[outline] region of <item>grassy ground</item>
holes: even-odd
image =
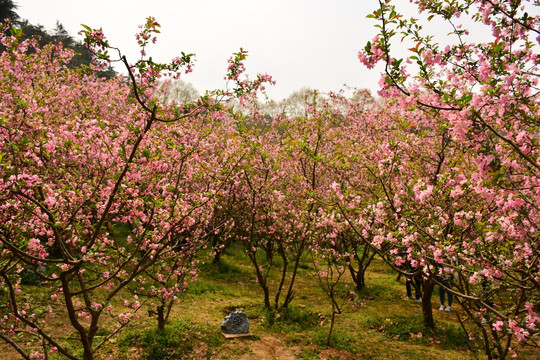
[[[405,297],[405,285],[380,261],[375,261],[366,278],[368,289],[354,302],[346,303],[342,314],[338,315],[329,348],[325,344],[329,329],[331,310],[330,303],[319,287],[316,277],[308,262],[301,268],[296,284],[296,297],[287,313],[277,314],[264,310],[262,304],[262,292],[247,261],[239,249],[232,248],[224,255],[219,265],[208,265],[204,267],[199,280],[190,285],[189,292],[181,302],[174,307],[169,328],[160,338],[148,322],[145,329],[132,330],[119,338],[120,347],[109,348],[111,359],[133,359],[134,354],[143,359],[295,359],[447,359],[474,359],[467,347],[467,337],[461,329],[453,313],[435,311],[437,331],[433,332],[423,326],[421,306]],[[249,338],[226,340],[220,335],[220,324],[224,316],[235,310],[244,310],[250,319],[250,328],[254,336]],[[439,308],[435,295],[433,301],[434,309]]]
[[[396,281],[396,275],[381,261],[375,260],[366,277],[367,289],[353,302],[345,302],[343,314],[338,315],[329,348],[325,345],[330,325],[331,306],[329,300],[320,289],[312,264],[307,261],[300,267],[295,289],[296,296],[288,311],[277,314],[264,309],[261,289],[257,283],[247,258],[239,248],[232,247],[222,257],[219,265],[204,264],[198,281],[189,285],[189,290],[174,307],[166,330],[162,333],[156,330],[156,320],[144,315],[101,351],[98,358],[108,360],[137,359],[150,360],[173,359],[242,359],[246,360],[287,359],[438,359],[453,360],[474,358],[467,346],[468,338],[460,327],[454,314],[462,311],[456,303],[452,312],[438,311],[438,296],[434,295],[432,300],[436,325],[435,332],[423,327],[421,306],[413,301],[406,299],[404,281]],[[244,310],[250,319],[250,327],[253,337],[227,340],[221,335],[220,326],[223,317],[235,310]],[[19,359],[18,355],[4,345],[0,347],[0,359]],[[525,354],[524,359],[535,359],[534,354]],[[56,319],[59,327],[63,319]]]

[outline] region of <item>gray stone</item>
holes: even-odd
[[[249,321],[245,313],[241,311],[234,311],[223,319],[221,326],[222,332],[226,334],[249,334]]]

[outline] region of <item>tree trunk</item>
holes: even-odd
[[[214,265],[218,264],[220,262],[221,250],[216,250],[215,255],[212,262]]]
[[[357,291],[362,291],[365,287],[365,273],[363,269],[359,269],[359,270],[357,273],[356,280],[355,278],[356,287]]]
[[[86,360],[92,360],[94,359],[92,351],[89,349],[85,348],[84,351],[83,359]]]
[[[435,283],[430,279],[421,281],[423,282],[422,305],[422,307],[424,324],[429,328],[434,329],[435,327],[433,316],[433,311],[432,307],[431,298],[434,288]]]
[[[264,296],[264,303],[266,308],[268,309],[272,309],[270,301],[269,290],[266,286],[263,286]]]
[[[275,309],[279,309],[279,302],[282,290],[284,286],[286,278],[288,267],[288,260],[285,252],[283,248],[281,246],[280,249],[280,254],[282,258],[283,261],[283,265],[281,273],[281,277],[279,285],[276,293],[275,300]]]
[[[287,308],[293,299],[295,294],[294,295],[293,287],[297,273],[303,251],[306,241],[305,237],[301,243],[297,251],[294,262],[294,266],[291,278],[289,285],[288,291],[285,298],[282,308]]]
[[[165,329],[165,322],[166,324],[165,315],[164,309],[165,307],[163,303],[162,305],[158,306],[157,309],[158,326],[158,330],[160,331],[164,331]]]
[[[211,238],[212,236],[212,246],[215,250],[215,255],[213,259],[213,264],[218,264],[220,260],[220,257],[222,252],[225,248],[222,249],[218,247],[218,246],[220,242],[220,235],[215,235],[217,234],[212,233]]]
[[[332,302],[332,314],[330,328],[327,339],[326,344],[326,346],[330,347],[331,335],[332,334],[335,321],[335,317],[336,313],[334,304]]]

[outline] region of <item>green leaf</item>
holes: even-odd
[[[448,102],[449,98],[449,94],[448,93],[444,93],[443,98],[445,102]]]
[[[371,42],[368,41],[368,42],[364,48],[365,52],[369,54],[371,53],[371,46],[372,46]]]
[[[467,104],[472,100],[473,96],[472,94],[465,95],[465,94],[461,97],[460,101],[461,99],[462,104]]]
[[[19,28],[14,27],[10,28],[10,31],[13,36],[18,37],[22,35],[22,28]]]

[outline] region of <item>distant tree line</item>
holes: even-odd
[[[67,66],[71,68],[85,68],[89,70],[89,65],[91,64],[93,55],[85,46],[82,42],[77,40],[69,34],[62,24],[58,20],[54,29],[49,31],[46,30],[43,25],[30,23],[27,19],[21,19],[17,12],[18,5],[13,0],[0,0],[0,22],[3,23],[9,19],[15,26],[22,29],[22,38],[25,39],[35,37],[41,47],[49,43],[62,43],[64,47],[74,50],[75,55]],[[116,72],[110,67],[108,69],[99,72],[98,76],[109,78],[116,76]],[[3,47],[0,44],[0,51],[3,51]]]

